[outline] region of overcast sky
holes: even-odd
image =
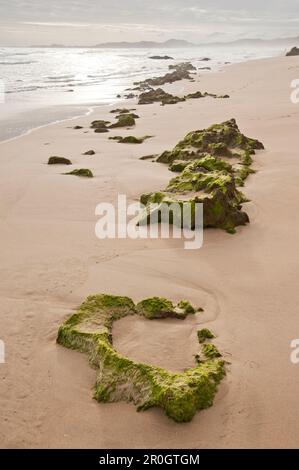
[[[0,45],[20,45],[62,43],[70,45],[90,45],[106,41],[165,40],[173,37],[187,39],[198,42],[216,40],[228,40],[246,37],[266,37],[299,36],[299,0],[0,0]]]

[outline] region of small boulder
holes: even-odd
[[[87,169],[76,169],[70,172],[64,174],[67,175],[73,175],[82,177],[91,178],[93,177],[93,174],[91,170]]]
[[[135,118],[130,114],[122,114],[117,117],[117,119],[118,119],[116,123],[110,125],[109,127],[110,129],[114,128],[125,127],[131,127],[135,125]]]
[[[82,154],[85,155],[90,156],[95,155],[95,151],[93,150],[88,150],[90,151],[86,151],[86,152]]]
[[[48,165],[54,165],[58,164],[65,165],[70,165],[73,163],[68,159],[63,157],[55,156],[51,156],[48,161]]]
[[[286,56],[298,56],[299,54],[299,49],[298,47],[294,47],[288,52],[287,52]]]
[[[174,58],[170,56],[164,55],[166,56],[153,55],[155,56],[151,56],[148,58],[155,60],[174,60]]]

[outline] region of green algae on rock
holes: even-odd
[[[222,357],[222,355],[219,351],[216,346],[210,343],[205,343],[207,344],[203,344],[202,348],[202,352],[205,357],[209,359],[213,359]]]
[[[102,129],[107,130],[107,125],[110,124],[110,121],[102,120],[96,120],[92,122],[90,127],[93,129]]]
[[[93,176],[93,174],[91,170],[89,169],[85,169],[81,168],[83,169],[74,169],[73,171],[66,173],[63,174],[68,175],[72,175],[81,177],[92,178]]]
[[[171,318],[184,319],[190,314],[195,314],[195,309],[188,301],[182,301],[175,307],[172,302],[164,298],[154,297],[152,298],[146,299],[137,304],[136,309],[138,314],[143,316],[148,319]]]
[[[200,344],[204,343],[207,339],[214,339],[215,337],[215,335],[208,329],[205,328],[200,330],[197,333],[198,340]]]
[[[124,137],[120,136],[112,136],[114,137],[110,137],[109,140],[115,140],[119,143],[132,144],[141,144],[146,140],[151,138],[154,136],[144,136],[139,138],[132,136],[128,136]]]
[[[131,109],[123,108],[118,108],[111,110],[110,113],[117,114],[127,114],[131,112],[131,111],[135,111],[136,110],[135,108]]]
[[[140,217],[139,225],[149,224],[155,216],[157,223],[166,222],[183,228],[182,217],[183,210],[189,208],[192,216],[191,229],[200,228],[196,223],[196,215],[200,213],[197,208],[199,202],[203,205],[203,228],[209,227],[222,228],[231,234],[235,233],[235,227],[247,224],[249,220],[248,215],[242,211],[242,204],[248,201],[236,186],[244,186],[244,180],[255,171],[250,167],[253,162],[252,157],[256,150],[264,149],[263,144],[256,139],[248,138],[240,132],[235,120],[232,119],[223,123],[211,126],[207,129],[191,132],[170,151],[165,151],[157,158],[156,162],[168,164],[171,171],[179,173],[178,177],[172,178],[164,191],[141,196],[140,201],[146,207]],[[171,208],[175,202],[182,209],[168,214],[168,220],[162,220],[160,214],[165,204]]]
[[[132,114],[119,114],[121,115],[117,116],[117,122],[110,125],[109,127],[110,129],[114,128],[125,127],[131,127],[135,125],[136,124],[135,119]]]
[[[229,95],[218,95],[206,92],[203,93],[199,91],[192,93],[185,96],[186,99],[197,99],[201,98],[210,97],[217,99],[225,99],[230,98]]]
[[[185,101],[185,98],[181,98],[173,95],[166,92],[162,89],[161,88],[154,89],[152,89],[148,91],[141,93],[139,97],[139,101],[138,104],[142,105],[149,104],[157,102],[161,102],[162,105],[172,104],[176,104],[176,103]]]
[[[57,342],[63,346],[88,354],[90,365],[97,370],[94,398],[100,402],[115,402],[122,401],[133,402],[136,406],[138,411],[143,411],[153,407],[158,407],[164,410],[167,416],[178,422],[186,422],[191,421],[197,411],[211,407],[218,385],[225,375],[225,366],[224,361],[217,358],[207,359],[182,373],[175,373],[152,365],[136,362],[120,354],[113,348],[112,339],[112,326],[114,321],[127,316],[143,314],[130,298],[103,294],[89,296],[76,312],[59,328]],[[168,308],[173,304],[164,298],[162,303]]]
[[[64,157],[55,156],[51,156],[48,161],[48,165],[58,165],[56,164],[63,165],[70,165],[73,163],[70,160]]]

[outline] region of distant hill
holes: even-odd
[[[169,48],[194,47],[194,44],[185,40],[171,39],[164,42],[147,41],[129,42],[110,42],[99,44],[93,47],[100,48],[144,48]]]
[[[207,46],[236,46],[277,46],[282,47],[280,46],[299,45],[299,37],[290,37],[286,38],[264,39],[257,38],[243,39],[227,42],[212,42],[204,44]]]

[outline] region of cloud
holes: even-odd
[[[2,44],[13,39],[12,29],[18,29],[18,41],[21,31],[25,32],[23,42],[27,43],[48,41],[57,42],[89,44],[93,42],[94,36],[98,34],[96,42],[111,40],[157,39],[161,38],[180,37],[195,41],[202,41],[215,31],[231,38],[251,35],[273,37],[277,35],[296,35],[299,21],[299,0],[149,0],[76,0],[0,0],[0,20],[1,24],[0,39]],[[10,29],[4,26],[10,24]],[[89,35],[90,30],[93,35]]]

